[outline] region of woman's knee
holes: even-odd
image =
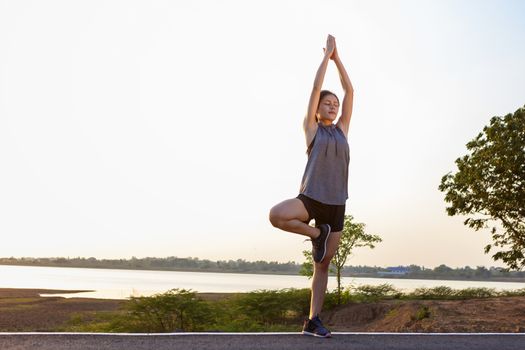
[[[326,252],[325,258],[323,260],[323,264],[325,261],[328,266],[329,266],[333,257],[334,257],[337,251],[338,247],[336,245],[335,249],[334,247],[328,247],[327,251]]]
[[[325,257],[322,262],[318,263],[315,263],[314,261],[314,270],[325,273],[327,273],[329,269],[330,265],[331,257]]]
[[[331,263],[332,258],[334,257],[337,251],[339,244],[340,240],[341,232],[335,232],[333,233],[332,233],[329,239],[325,257],[324,258],[322,262],[318,263],[313,263],[315,264],[315,268],[320,270],[323,271],[328,271],[329,268]]]
[[[282,220],[282,216],[281,212],[278,207],[280,206],[278,204],[270,209],[269,216],[269,220],[273,226],[278,228],[279,227]]]
[[[304,207],[303,203],[298,199],[290,199],[282,202],[272,207],[269,213],[269,219],[273,226],[280,228],[285,223],[290,220],[295,219],[302,221],[306,221],[308,218],[308,213]]]

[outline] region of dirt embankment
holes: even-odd
[[[323,313],[322,317],[326,325],[333,331],[392,332],[525,332],[525,297],[500,297],[494,298],[447,301],[390,300],[373,303],[348,304]],[[31,289],[0,289],[0,331],[55,331],[68,322],[76,314],[86,315],[107,312],[116,312],[126,301],[120,300],[50,297],[40,297],[39,293],[49,294],[68,292]],[[209,300],[216,300],[227,296],[227,294],[209,293],[201,296]]]
[[[364,304],[352,304],[343,306],[325,313],[324,318],[327,325],[338,331],[393,332],[525,332],[525,297],[497,297],[493,298],[461,300],[449,300],[397,301],[393,300]]]

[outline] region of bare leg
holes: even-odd
[[[311,296],[310,312],[309,317],[311,319],[321,313],[327,287],[328,275],[330,263],[331,260],[337,250],[341,235],[341,231],[337,232],[333,232],[330,234],[327,246],[327,252],[325,257],[321,263],[314,263],[314,270],[311,291],[312,291]]]
[[[273,226],[285,231],[299,234],[313,238],[318,237],[320,233],[319,229],[304,223],[309,217],[308,213],[301,200],[294,198],[282,202],[273,207],[270,211],[269,218]]]
[[[307,236],[311,238],[316,238],[320,235],[320,230],[304,223],[309,217],[308,213],[301,200],[294,198],[282,202],[273,207],[270,211],[269,219],[272,225],[285,231],[296,233]],[[321,312],[327,287],[328,273],[330,262],[336,251],[340,240],[341,232],[331,232],[328,240],[326,256],[321,263],[314,263],[314,272],[312,282],[312,287],[310,311],[310,319]]]

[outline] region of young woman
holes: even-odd
[[[328,35],[323,59],[316,75],[303,125],[306,140],[308,159],[302,180],[299,197],[286,200],[274,206],[270,211],[269,218],[273,226],[286,231],[308,236],[312,242],[312,252],[314,263],[314,270],[311,291],[311,301],[309,318],[304,323],[303,334],[329,338],[332,334],[323,325],[319,318],[327,287],[329,264],[337,249],[344,223],[345,205],[348,195],[347,191],[348,181],[349,149],[347,138],[353,103],[353,88],[347,73],[338,55],[334,36]],[[321,90],[327,66],[331,59],[336,65],[345,94],[341,106],[341,114],[335,123],[340,104],[336,95],[329,91]],[[315,219],[315,227],[309,225],[310,219]]]

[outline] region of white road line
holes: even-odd
[[[199,332],[187,333],[183,332],[169,333],[106,333],[84,332],[0,332],[0,337],[6,335],[78,335],[101,336],[269,336],[292,335],[302,335],[302,332],[251,332],[253,333],[245,332],[234,333],[230,332]],[[333,335],[357,335],[361,336],[365,335],[374,336],[459,336],[525,336],[525,333],[406,333],[384,332],[332,332]]]

